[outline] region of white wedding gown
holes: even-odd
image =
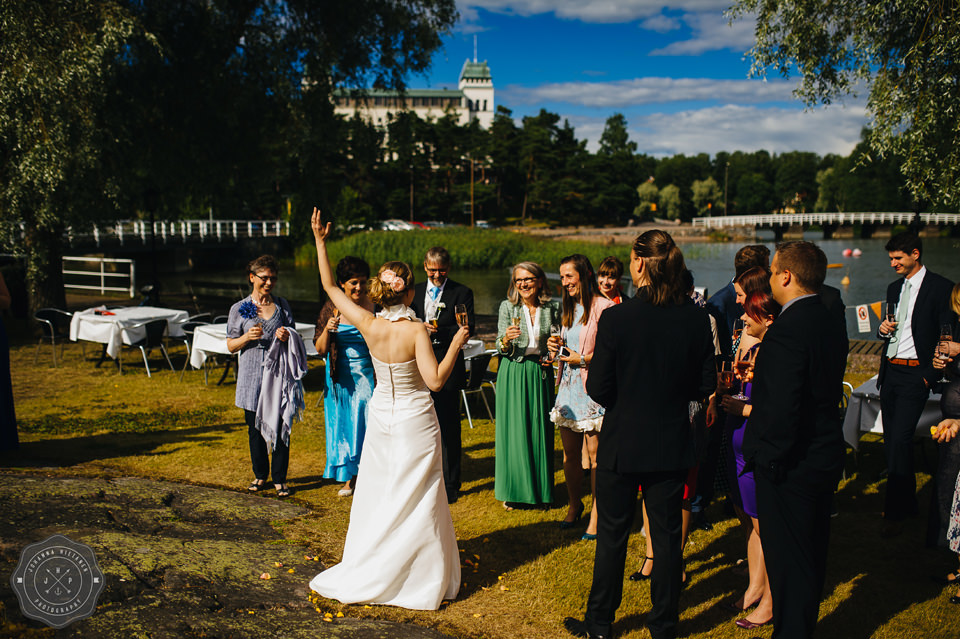
[[[367,603],[393,605],[410,609],[437,610],[444,599],[454,599],[459,589],[461,573],[457,543],[443,481],[439,425],[430,394],[420,374],[415,360],[390,364],[372,358],[377,382],[368,406],[367,429],[359,466],[346,540],[341,563],[317,575],[309,584],[320,595],[347,603]]]

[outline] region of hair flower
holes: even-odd
[[[255,319],[258,315],[258,307],[253,301],[248,299],[241,303],[238,309],[238,312],[241,317],[245,319]]]
[[[401,292],[405,287],[405,283],[404,279],[399,277],[395,272],[390,269],[385,269],[380,273],[379,280],[396,292]]]

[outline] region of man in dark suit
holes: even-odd
[[[682,575],[681,513],[684,478],[696,461],[688,403],[706,399],[717,385],[713,342],[708,315],[686,295],[681,274],[685,269],[683,258],[669,234],[659,230],[646,232],[635,240],[629,270],[638,289],[636,296],[604,311],[599,322],[595,349],[585,387],[590,396],[607,409],[599,437],[596,489],[599,520],[593,579],[584,620],[567,617],[565,627],[577,637],[610,637],[615,614],[621,602],[627,544],[636,508],[637,489],[641,484],[648,514],[654,557],[651,585],[652,608],[646,620],[653,639],[668,639],[676,636]]]
[[[455,306],[461,304],[465,306],[471,335],[475,332],[474,302],[472,290],[448,278],[451,262],[449,253],[442,246],[429,249],[424,259],[424,269],[427,275],[427,281],[416,284],[412,308],[418,317],[424,320],[428,331],[432,334],[433,348],[438,360],[444,357],[453,337],[459,329],[455,315]],[[443,473],[448,502],[453,504],[458,500],[461,481],[461,443],[460,392],[466,381],[466,370],[462,351],[458,356],[454,370],[442,390],[431,393],[438,418],[441,434]],[[429,322],[435,318],[437,322],[436,328]]]
[[[752,409],[744,435],[743,450],[748,469],[753,467],[756,485],[759,528],[773,601],[774,639],[811,637],[815,627],[825,578],[832,495],[841,476],[844,454],[844,445],[838,407],[842,391],[843,367],[847,354],[844,335],[835,317],[818,296],[826,271],[826,255],[811,242],[787,242],[779,245],[771,266],[771,287],[773,296],[783,309],[766,333],[758,352],[753,381]]]
[[[922,242],[915,233],[907,231],[894,236],[886,245],[892,268],[902,277],[888,285],[886,300],[888,304],[897,303],[896,322],[885,318],[878,330],[879,336],[888,341],[881,358],[878,380],[888,472],[884,512],[885,523],[881,531],[881,536],[890,537],[902,532],[902,520],[917,514],[916,483],[913,461],[913,441],[917,424],[929,395],[931,384],[938,379],[938,373],[933,369],[932,360],[939,335],[939,319],[949,308],[949,296],[953,285],[949,280],[925,268],[921,262]]]

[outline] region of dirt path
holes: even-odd
[[[288,543],[270,522],[296,519],[309,513],[305,507],[253,495],[137,478],[100,479],[4,474],[0,483],[0,553],[3,584],[9,583],[23,547],[57,533],[91,546],[106,580],[94,615],[45,636],[66,637],[303,637],[441,639],[447,636],[426,628],[379,620],[342,618],[325,621],[308,599],[308,581],[324,566],[311,558],[309,549]],[[13,590],[6,584],[0,597],[5,618],[0,635],[15,636],[46,627],[23,617]]]

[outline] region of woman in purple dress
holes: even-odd
[[[749,584],[742,598],[729,606],[741,613],[756,604],[756,610],[736,621],[736,625],[742,628],[750,629],[770,623],[773,615],[772,598],[766,571],[759,531],[755,485],[753,472],[744,473],[744,459],[742,449],[744,430],[752,408],[749,400],[739,400],[729,395],[723,395],[722,405],[727,417],[726,427],[731,445],[728,450],[727,468],[735,506],[747,536],[747,552],[749,575]],[[760,291],[748,294],[744,302],[744,319],[745,326],[736,355],[736,362],[755,356],[766,331],[780,312],[780,307],[769,293]],[[741,376],[743,395],[750,397],[752,389],[752,372],[748,371]]]

